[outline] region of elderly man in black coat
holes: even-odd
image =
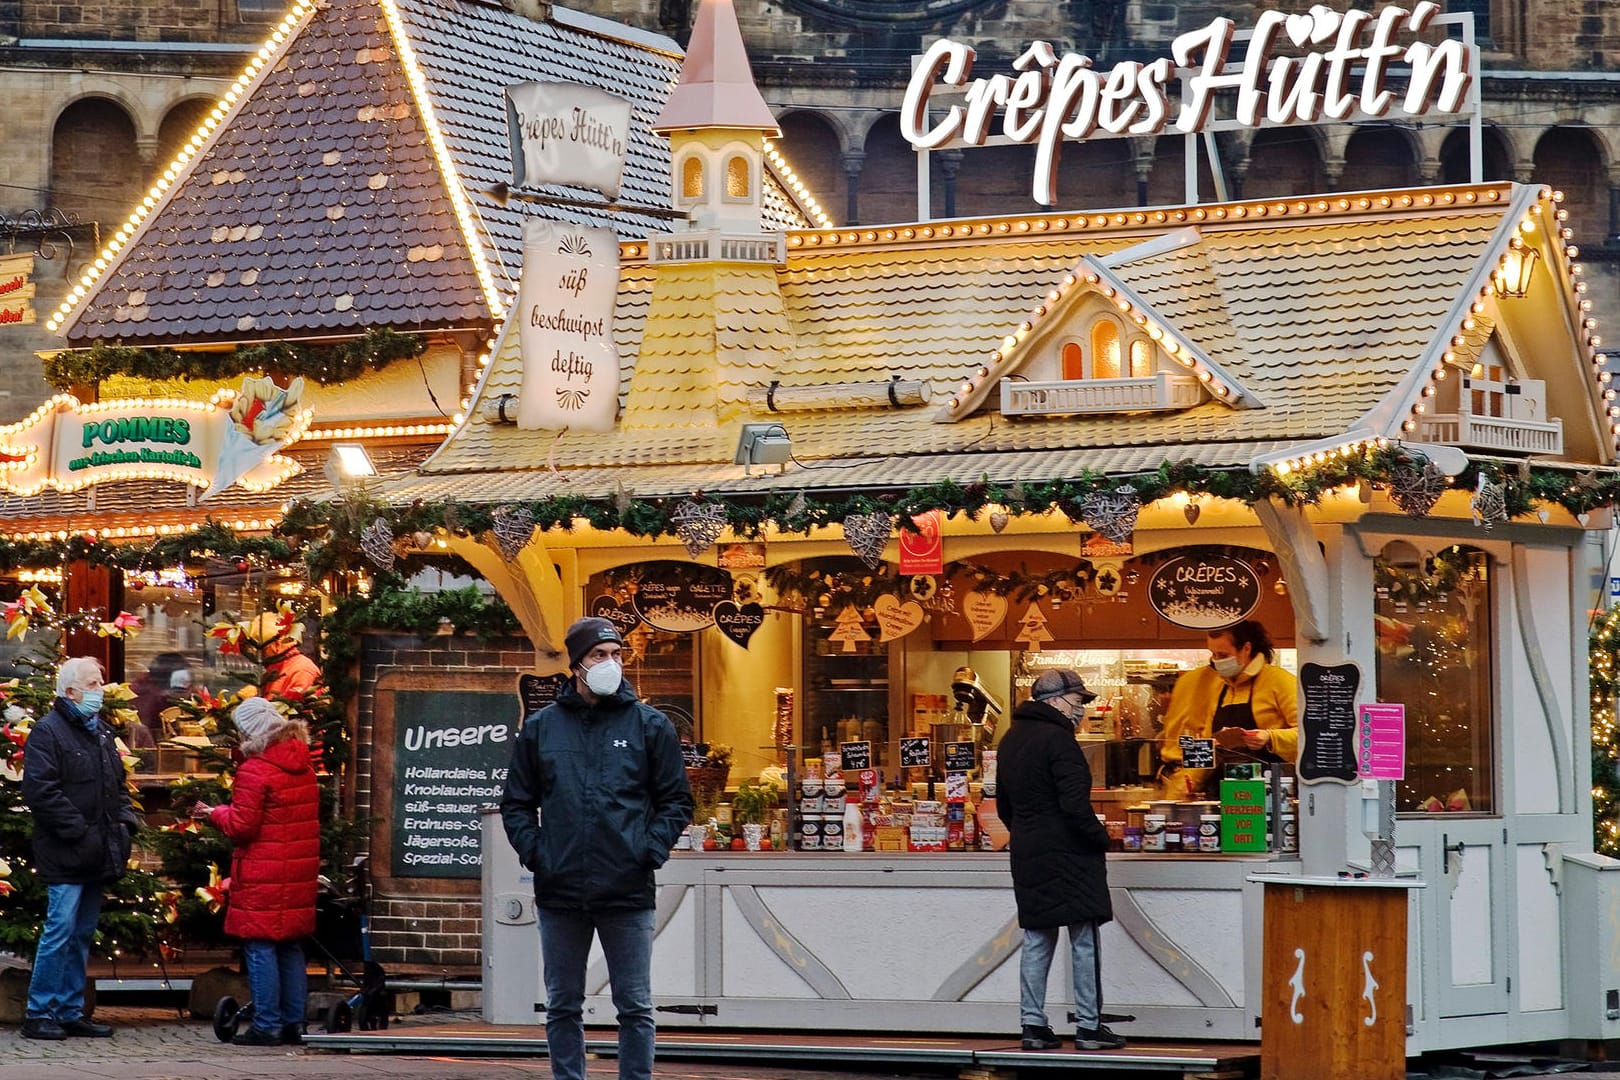
[[[1127,1042],[1101,1022],[1099,926],[1113,917],[1106,876],[1107,831],[1091,807],[1091,772],[1074,735],[1087,703],[1095,697],[1074,670],[1054,669],[1041,674],[1033,684],[1031,699],[1018,707],[998,753],[998,811],[1010,833],[1011,870],[1019,923],[1024,932],[1021,954],[1021,1005],[1022,1047],[1027,1050],[1055,1049],[1062,1044],[1049,1025],[1045,1006],[1047,981],[1060,930],[1066,927],[1072,954],[1077,1050],[1121,1049]]]

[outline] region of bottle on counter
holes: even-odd
[[[843,850],[847,853],[861,853],[863,832],[861,806],[858,801],[846,800],[843,813],[842,830]]]

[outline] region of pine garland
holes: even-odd
[[[357,338],[335,343],[309,344],[274,342],[240,346],[229,352],[181,351],[165,347],[142,347],[98,342],[86,349],[60,351],[43,362],[45,381],[60,391],[76,385],[96,385],[116,375],[146,380],[198,379],[219,380],[274,370],[287,377],[301,376],[323,385],[347,381],[371,370],[379,370],[396,360],[415,358],[427,349],[427,335],[399,333],[387,328],[371,328]]]

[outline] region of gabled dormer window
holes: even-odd
[[[1050,359],[1034,356],[1023,379],[1007,379],[1002,384],[1002,412],[1007,415],[1140,412],[1190,408],[1205,399],[1198,379],[1180,370],[1159,370],[1159,351],[1144,334],[1120,321],[1111,313],[1099,313],[1078,328],[1081,332],[1060,338]]]
[[[1519,379],[1499,358],[1502,354],[1491,348],[1493,355],[1474,363],[1466,372],[1451,368],[1447,377],[1431,384],[1418,417],[1421,437],[1427,441],[1486,451],[1551,455],[1563,453],[1561,420],[1547,416],[1545,381]]]

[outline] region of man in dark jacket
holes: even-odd
[[[998,811],[1010,834],[1011,871],[1019,923],[1024,931],[1021,953],[1021,1007],[1022,1045],[1025,1050],[1052,1049],[1062,1045],[1048,1023],[1045,1003],[1048,976],[1060,929],[1066,927],[1071,951],[1077,1026],[1076,1049],[1122,1049],[1127,1041],[1102,1024],[1098,927],[1112,917],[1106,874],[1107,832],[1091,807],[1091,773],[1074,735],[1087,703],[1095,697],[1075,671],[1055,668],[1040,675],[1033,684],[1031,698],[1015,710],[1011,728],[1000,744],[998,758]]]
[[[650,1080],[653,1062],[654,1024],[650,973],[655,897],[654,871],[666,861],[677,838],[690,821],[693,803],[676,734],[668,718],[638,700],[621,667],[622,638],[610,621],[589,616],[574,623],[565,634],[565,646],[575,678],[561,689],[556,702],[528,717],[516,741],[501,806],[506,833],[522,864],[533,873],[545,980],[548,1054],[555,1080],[585,1080],[583,1013],[586,967],[594,933],[601,940],[618,1020],[618,1073],[621,1080]]]
[[[22,793],[33,819],[33,846],[36,874],[47,887],[48,907],[33,966],[21,1035],[31,1039],[60,1040],[69,1036],[110,1037],[113,1028],[84,1018],[84,995],[88,955],[102,905],[102,886],[123,875],[138,824],[112,730],[100,720],[103,681],[99,662],[88,656],[65,660],[57,673],[54,708],[31,729],[25,748]]]

